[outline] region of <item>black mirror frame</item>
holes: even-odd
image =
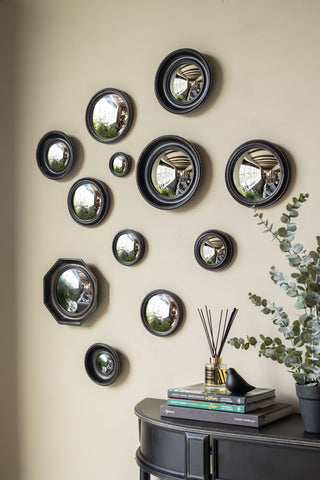
[[[73,164],[74,158],[75,156],[74,147],[70,138],[64,133],[60,131],[50,131],[45,134],[40,140],[37,147],[36,154],[37,163],[39,168],[43,175],[50,179],[57,180],[63,178],[70,170]],[[66,145],[69,151],[69,159],[67,164],[62,170],[58,171],[53,170],[50,166],[48,160],[48,151],[51,144],[57,142],[61,142]]]
[[[225,173],[225,180],[227,188],[234,199],[241,204],[250,207],[255,207],[259,208],[271,205],[277,201],[285,192],[288,186],[290,178],[290,165],[285,155],[278,146],[268,141],[262,140],[251,140],[253,141],[248,141],[239,146],[231,155],[227,163]],[[252,148],[260,148],[271,151],[272,153],[278,161],[281,169],[281,177],[279,185],[276,191],[266,199],[258,201],[252,201],[247,199],[240,194],[235,185],[233,179],[233,172],[236,164],[240,156],[247,150]]]
[[[161,63],[156,73],[154,86],[156,96],[160,104],[168,111],[175,114],[183,114],[191,112],[200,106],[206,98],[210,90],[211,86],[212,78],[210,66],[205,57],[196,50],[188,48],[182,48],[174,51],[167,55]],[[170,91],[170,79],[173,72],[181,65],[186,64],[186,63],[193,64],[199,67],[203,73],[203,87],[198,97],[193,101],[184,104],[174,99],[174,98]]]
[[[82,259],[75,259],[59,258],[45,275],[43,281],[43,298],[44,304],[55,319],[60,324],[78,326],[82,325],[94,312],[96,310],[98,302],[98,283],[96,277]],[[90,307],[81,314],[72,314],[63,309],[58,300],[56,293],[57,282],[61,274],[65,271],[72,268],[75,268],[83,271],[90,280],[93,290],[93,298]]]
[[[90,227],[95,226],[101,222],[105,217],[109,209],[110,205],[110,200],[107,187],[103,182],[92,178],[82,178],[73,184],[69,192],[68,196],[67,201],[69,212],[72,218],[79,224],[83,226]],[[98,190],[101,195],[101,211],[99,215],[95,218],[90,220],[84,220],[80,219],[74,210],[73,203],[73,198],[74,194],[78,187],[86,183],[90,183],[94,185]]]
[[[110,143],[118,141],[125,135],[127,134],[131,126],[133,117],[133,108],[130,100],[128,95],[122,91],[112,88],[105,88],[96,93],[91,99],[87,107],[86,112],[85,119],[87,128],[91,136],[96,140],[102,143]],[[96,131],[94,127],[92,117],[94,108],[97,102],[106,95],[111,95],[109,94],[114,94],[120,96],[123,100],[126,105],[128,112],[128,120],[127,124],[122,132],[116,137],[110,139],[101,137]]]
[[[180,298],[175,294],[170,291],[163,289],[158,289],[150,292],[145,296],[142,302],[140,310],[141,319],[144,326],[151,334],[162,337],[164,336],[168,336],[176,332],[180,328],[183,321],[184,315],[184,309],[183,304]],[[152,329],[147,319],[146,314],[146,308],[147,304],[151,297],[159,294],[163,294],[171,296],[174,302],[176,303],[178,311],[178,320],[174,328],[167,332],[157,332],[156,330]]]
[[[199,235],[199,236],[196,240],[194,247],[194,254],[197,261],[200,266],[208,270],[220,270],[224,268],[231,262],[233,255],[233,245],[231,239],[227,234],[217,230],[208,230]],[[200,253],[201,245],[207,236],[214,236],[219,238],[223,243],[225,247],[225,252],[226,252],[224,260],[220,263],[216,265],[217,264],[209,264],[204,261]]]
[[[118,177],[122,177],[128,174],[131,168],[132,163],[131,161],[131,157],[125,153],[123,152],[117,152],[111,156],[109,163],[109,168],[112,174]],[[125,159],[125,168],[123,172],[119,173],[114,170],[113,165],[114,159],[120,155],[124,157]]]
[[[178,136],[171,135],[167,136],[162,136],[157,138],[147,145],[141,154],[138,162],[136,179],[139,190],[141,194],[149,204],[157,208],[166,210],[178,208],[187,202],[194,195],[200,181],[201,173],[201,165],[200,158],[195,148],[187,140]],[[165,196],[159,194],[153,186],[151,178],[152,167],[159,154],[168,149],[177,149],[182,151],[188,155],[193,165],[194,173],[192,181],[185,194],[182,194],[173,199],[168,200]]]
[[[97,384],[101,386],[105,386],[110,385],[115,382],[118,377],[120,373],[120,360],[117,351],[113,348],[103,343],[97,343],[88,348],[86,353],[84,362],[86,371],[89,377]],[[114,368],[110,375],[104,375],[99,373],[95,367],[94,362],[97,355],[102,354],[100,353],[105,353],[111,356],[114,364]]]
[[[130,229],[123,229],[117,233],[113,240],[112,247],[113,254],[116,260],[121,264],[125,266],[131,266],[136,264],[140,261],[141,261],[144,255],[145,249],[145,244],[144,237],[138,232],[134,230]],[[116,249],[118,238],[124,234],[133,234],[136,238],[139,243],[140,250],[138,255],[137,256],[134,260],[130,262],[126,262],[120,259],[117,254],[117,249]]]

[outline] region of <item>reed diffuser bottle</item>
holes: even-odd
[[[205,364],[205,389],[212,390],[226,391],[227,365],[222,362],[221,354],[233,322],[237,314],[238,310],[234,308],[228,320],[228,310],[226,310],[224,321],[222,321],[223,311],[221,311],[216,340],[214,339],[211,312],[206,305],[206,319],[203,310],[199,309],[198,310],[206,336],[208,343],[211,355],[208,363]]]

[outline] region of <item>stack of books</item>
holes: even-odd
[[[201,421],[255,427],[259,427],[267,424],[286,416],[290,414],[292,405],[283,403],[276,403],[275,398],[275,389],[263,388],[256,388],[245,394],[233,394],[227,391],[223,392],[218,392],[207,390],[204,383],[178,388],[170,388],[168,391],[168,397],[167,404],[161,405],[160,410],[161,416]]]

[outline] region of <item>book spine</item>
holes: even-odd
[[[190,394],[181,392],[177,392],[173,390],[169,389],[168,392],[168,398],[177,398],[193,400],[201,400],[213,402],[217,403],[232,404],[240,404],[242,405],[246,403],[245,397],[233,396],[232,395],[228,396],[215,396],[214,394],[210,395],[206,394],[206,395],[195,393]]]
[[[160,412],[161,416],[184,419],[226,424],[246,426],[255,428],[259,427],[259,422],[258,417],[248,414],[240,414],[228,412],[222,412],[205,410],[193,408],[170,406],[163,404],[160,407]]]
[[[224,411],[226,412],[245,413],[246,408],[245,405],[239,405],[219,403],[210,402],[202,401],[198,401],[182,399],[178,399],[168,398],[167,404],[171,406],[179,406],[193,408],[209,410]]]

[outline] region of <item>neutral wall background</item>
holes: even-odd
[[[282,200],[265,212],[276,222],[290,197],[303,191],[312,195],[304,209],[297,238],[309,248],[313,247],[318,233],[319,123],[319,27],[320,2],[312,0],[246,0],[168,1],[110,2],[95,0],[86,3],[73,0],[22,0],[15,2],[14,25],[0,36],[9,43],[4,56],[11,56],[12,34],[15,25],[14,84],[9,71],[4,89],[11,95],[7,100],[10,123],[7,139],[8,181],[4,182],[5,201],[15,208],[15,234],[10,236],[4,262],[11,271],[14,244],[15,271],[14,302],[16,311],[14,331],[11,306],[3,318],[2,352],[6,353],[1,368],[14,374],[14,358],[6,348],[6,337],[17,360],[17,396],[7,378],[11,410],[7,410],[13,427],[18,418],[19,443],[10,449],[20,467],[20,480],[81,480],[104,478],[129,479],[139,475],[133,458],[138,444],[137,420],[133,414],[134,405],[145,396],[165,397],[167,388],[202,381],[204,364],[208,358],[208,350],[196,308],[208,304],[217,318],[221,308],[237,306],[240,310],[232,334],[276,333],[270,322],[249,303],[247,293],[252,290],[290,308],[290,304],[269,280],[268,271],[273,264],[288,271],[280,252],[256,226],[250,210],[233,201],[224,184],[225,165],[232,151],[244,141],[260,138],[277,143],[286,151],[293,169],[293,176],[288,192]],[[119,149],[131,155],[136,166],[141,150],[153,139],[164,134],[181,135],[198,146],[204,165],[203,182],[195,198],[184,208],[168,212],[155,209],[144,201],[137,189],[134,168],[130,175],[121,179],[111,175],[108,166],[110,156]],[[81,328],[58,325],[42,303],[42,277],[59,257],[81,258],[98,272],[101,289],[98,311]],[[164,110],[156,100],[153,89],[155,71],[166,54],[181,47],[194,48],[207,56],[213,68],[214,84],[210,97],[202,108],[189,115],[173,115]],[[94,93],[107,86],[126,91],[134,101],[135,119],[129,134],[118,143],[104,145],[93,140],[86,129],[84,118],[87,104]],[[112,192],[112,207],[105,221],[95,228],[87,229],[76,224],[69,215],[66,202],[68,191],[75,180],[89,175],[105,181]],[[183,299],[186,312],[185,321],[179,333],[167,338],[152,336],[142,326],[139,311],[142,298],[156,287],[171,290]],[[279,400],[296,403],[293,381],[284,367],[258,357],[256,351],[238,352],[227,345],[223,359],[256,385],[275,387]],[[54,129],[63,131],[74,138],[77,151],[76,166],[62,181],[47,180],[39,171],[35,159],[35,150],[41,135]],[[199,267],[193,256],[193,244],[199,234],[209,228],[221,229],[233,237],[237,252],[230,267],[220,272],[209,272]],[[85,351],[94,342],[104,342],[119,350],[122,361],[121,378],[111,387],[99,387],[88,378],[83,365]],[[116,263],[111,250],[112,239],[121,228],[132,228],[141,232],[148,241],[147,253],[142,263],[129,268]],[[19,478],[13,466],[1,478]],[[4,303],[12,303],[10,290],[4,297]],[[14,181],[9,169],[14,158]]]

